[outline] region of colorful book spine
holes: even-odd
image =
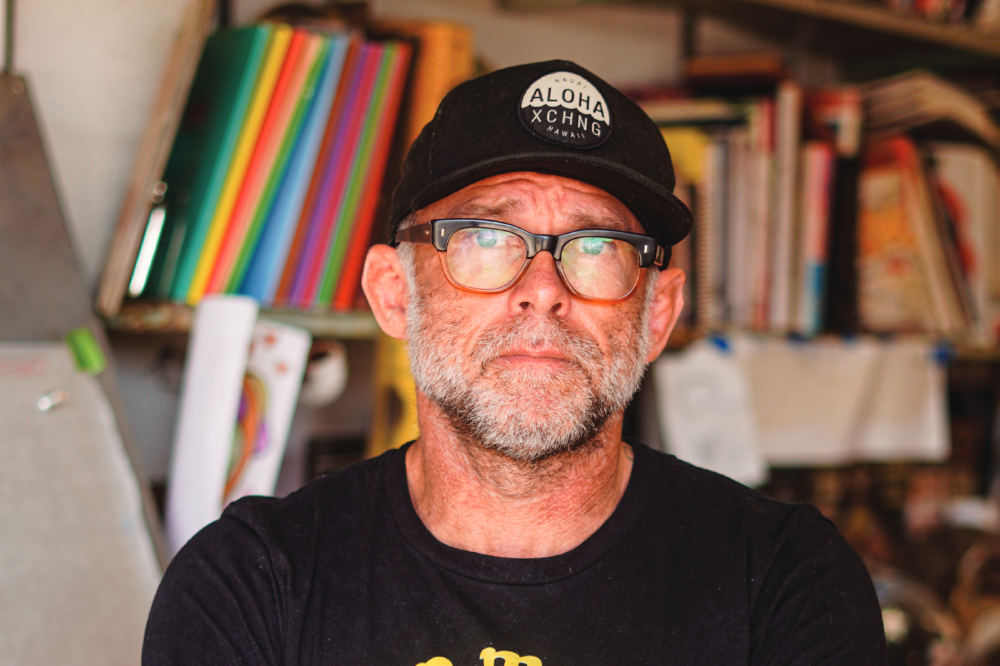
[[[353,309],[359,289],[363,266],[373,227],[383,179],[392,145],[393,130],[396,126],[412,54],[412,48],[407,43],[400,43],[397,48],[389,95],[385,104],[386,112],[377,135],[377,143],[370,173],[370,181],[366,187],[348,249],[348,254],[341,273],[332,305],[334,310],[345,311]]]
[[[328,166],[339,139],[340,119],[344,115],[349,92],[358,74],[363,46],[360,41],[351,41],[346,57],[344,68],[330,115],[327,121],[322,144],[315,169],[312,175],[307,193],[288,255],[284,265],[274,301],[275,305],[282,307],[291,305],[291,296],[300,265],[306,253],[312,231],[311,227],[316,207],[322,192]]]
[[[296,307],[307,308],[311,305],[321,267],[320,263],[325,255],[333,234],[334,211],[344,186],[348,165],[357,149],[361,123],[365,109],[362,103],[369,95],[374,82],[381,46],[374,44],[365,44],[359,59],[359,70],[348,93],[346,112],[341,119],[342,123],[323,185],[310,227],[310,235],[305,247],[307,251],[297,272],[291,300]]]
[[[342,37],[334,37],[328,51],[312,105],[305,121],[287,170],[245,277],[239,292],[253,297],[263,304],[273,304],[285,259],[289,254],[299,218],[305,201],[311,176],[316,166],[322,142],[324,129],[332,107],[348,49],[349,39]]]
[[[312,42],[304,30],[298,29],[294,32],[276,82],[242,183],[215,257],[210,268],[205,286],[205,293],[219,293],[223,291],[242,241],[246,234],[255,211],[262,199],[264,187],[294,109],[297,96],[304,81],[308,66],[306,46]]]
[[[227,226],[241,188],[273,92],[293,34],[293,28],[283,25],[276,25],[254,90],[220,196],[203,242],[192,245],[192,250],[200,249],[200,254],[193,251],[184,257],[182,265],[171,291],[171,298],[186,300],[190,304],[197,303],[203,296]]]
[[[317,80],[329,50],[329,39],[318,35],[311,35],[307,43],[303,60],[304,80],[301,85],[293,84],[292,90],[298,89],[297,93],[292,93],[293,110],[267,178],[260,201],[257,206],[226,282],[225,290],[230,293],[236,292],[244,279],[251,257],[259,242],[264,223],[269,215],[303,126],[303,121],[313,101]]]
[[[272,35],[272,27],[264,25],[214,33],[206,42],[182,120],[162,177],[167,186],[164,200],[166,215],[154,254],[150,275],[142,293],[145,297],[169,298],[182,255],[200,248],[222,189],[232,156],[237,144],[245,108],[252,96],[258,73]]]
[[[227,104],[219,104],[211,130],[202,127],[196,139],[228,142],[225,159],[217,161],[214,199],[203,205],[197,229],[185,230],[180,218],[164,232],[168,237],[156,250],[161,270],[174,257],[177,270],[152,278],[168,297],[194,304],[208,294],[241,293],[263,304],[325,311],[350,309],[355,303],[365,256],[381,198],[382,180],[391,153],[414,48],[405,40],[366,41],[346,36],[330,36],[282,25],[264,25],[239,34],[256,36],[256,58],[240,57],[242,78],[219,66],[204,76],[200,87],[215,93],[221,76],[229,80]],[[186,147],[185,162],[200,166],[203,157],[195,145]],[[163,218],[180,205],[167,196],[160,208]],[[222,119],[228,123],[229,135],[219,140]],[[245,52],[255,41],[244,39]],[[155,290],[148,286],[143,295],[152,295]]]
[[[413,56],[412,82],[409,88],[406,113],[401,123],[403,136],[407,146],[415,139],[425,124],[432,119],[441,100],[456,85],[472,77],[474,72],[473,36],[469,28],[452,22],[442,21],[389,20],[379,23],[381,29],[392,34],[407,35],[420,44]]]
[[[398,49],[396,44],[390,42],[383,50],[376,80],[360,139],[360,144],[353,163],[349,165],[347,173],[348,180],[343,197],[337,211],[334,226],[335,231],[326,260],[320,264],[322,268],[312,306],[321,309],[330,307],[335,285],[340,276],[348,242],[351,238],[358,214],[361,196],[371,180],[369,176],[374,154],[375,140],[388,109],[387,100]]]
[[[714,136],[708,143],[704,156],[704,177],[699,187],[696,206],[697,216],[695,223],[696,243],[696,269],[698,277],[695,293],[695,307],[697,322],[705,331],[717,330],[725,324],[724,274],[725,202],[727,150],[726,141]]]
[[[826,282],[828,236],[831,205],[830,199],[835,158],[832,144],[821,141],[809,141],[802,148],[801,212],[802,232],[799,267],[797,320],[794,328],[803,335],[815,335],[822,325],[821,314]]]

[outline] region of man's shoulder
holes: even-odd
[[[366,514],[377,509],[384,490],[386,468],[398,451],[391,451],[378,457],[352,464],[334,473],[313,480],[300,489],[282,498],[259,496],[244,497],[232,503],[226,508],[217,524],[220,530],[250,530],[266,543],[295,547],[299,541],[313,541],[320,531],[338,534],[342,538],[349,536],[352,531],[360,528]]]
[[[872,584],[863,562],[830,520],[812,505],[776,500],[720,475],[685,463],[671,456],[659,454],[663,459],[657,517],[666,525],[663,551],[677,553],[670,560],[671,565],[685,570],[679,579],[695,581],[688,594],[700,594],[706,580],[712,580],[719,589],[745,589],[744,603],[750,614],[754,647],[765,653],[772,648],[765,640],[774,640],[767,627],[778,627],[780,633],[807,604],[814,603],[845,622],[854,642],[862,641],[877,654],[880,639],[879,611]],[[816,647],[795,643],[804,653]],[[828,598],[835,589],[838,598]]]
[[[318,502],[329,504],[351,503],[363,495],[370,492],[384,476],[384,467],[398,451],[394,450],[373,458],[351,464],[333,473],[327,474],[309,482],[297,490],[281,498],[265,496],[250,496],[239,499],[228,506],[226,512],[240,513],[249,510],[272,512],[296,511]]]
[[[836,527],[813,506],[796,502],[788,502],[773,498],[720,474],[684,462],[672,455],[654,451],[654,455],[662,459],[660,484],[662,491],[658,509],[666,512],[677,529],[698,531],[703,537],[714,531],[720,539],[738,538],[743,541],[752,541],[763,547],[777,548],[792,535],[799,539],[807,537],[823,539],[838,538]]]
[[[707,506],[721,505],[733,509],[739,508],[754,515],[767,516],[784,516],[808,506],[800,503],[783,501],[766,495],[757,490],[716,472],[686,462],[669,453],[665,453],[649,448],[650,453],[661,461],[660,468],[660,484],[669,488],[668,497],[674,501],[686,501],[703,503]]]

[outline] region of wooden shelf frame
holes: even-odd
[[[374,339],[379,335],[380,330],[374,316],[367,311],[347,312],[314,312],[263,308],[260,312],[261,317],[305,329],[317,338],[356,339]],[[186,333],[190,331],[195,308],[182,303],[163,302],[131,301],[125,303],[116,314],[106,318],[107,327],[116,332],[141,334],[150,333]]]
[[[966,24],[937,22],[896,13],[878,3],[844,0],[641,0],[630,2],[626,0],[501,0],[504,7],[511,10],[535,10],[565,8],[575,6],[611,4],[624,4],[673,6],[689,11],[715,15],[724,18],[733,14],[744,18],[748,11],[763,11],[769,14],[780,13],[792,18],[813,19],[836,23],[844,26],[994,59],[1000,59],[1000,32],[991,32],[974,28]]]
[[[806,17],[827,20],[886,33],[994,58],[1000,58],[1000,34],[977,29],[964,24],[943,23],[897,14],[879,5],[839,0],[730,0],[747,4],[763,6],[798,14]]]
[[[381,334],[374,316],[368,311],[344,312],[313,312],[264,308],[260,311],[262,317],[308,330],[316,338],[330,338],[344,340],[357,340],[374,339]],[[125,303],[118,314],[106,319],[107,327],[114,332],[130,334],[170,333],[186,333],[190,331],[194,308],[182,303],[164,302],[131,301]],[[990,362],[1000,362],[1000,348],[976,346],[960,340],[947,341],[931,334],[903,333],[888,336],[862,332],[861,336],[891,338],[917,338],[946,345],[955,360]],[[679,326],[672,332],[666,351],[680,351],[696,341],[713,336],[747,335],[774,338],[788,337],[778,332],[748,331],[730,327],[715,331],[707,331],[696,327]],[[837,336],[825,334],[811,340],[799,340],[802,344]]]

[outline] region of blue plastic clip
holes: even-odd
[[[720,352],[728,353],[732,351],[731,345],[727,338],[721,334],[713,334],[708,339]]]
[[[939,366],[946,367],[955,357],[955,351],[950,343],[943,341],[939,341],[932,352],[932,358]]]

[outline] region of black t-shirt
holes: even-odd
[[[436,540],[416,515],[407,490],[404,450],[393,451],[314,482],[285,499],[247,498],[230,505],[221,519],[197,534],[171,562],[155,598],[145,634],[142,664],[394,666],[538,666],[812,664],[860,666],[885,663],[885,651],[880,612],[868,574],[857,555],[813,507],[774,501],[727,479],[636,444],[633,472],[618,508],[592,536],[564,555],[537,559],[498,558],[452,548]]]

